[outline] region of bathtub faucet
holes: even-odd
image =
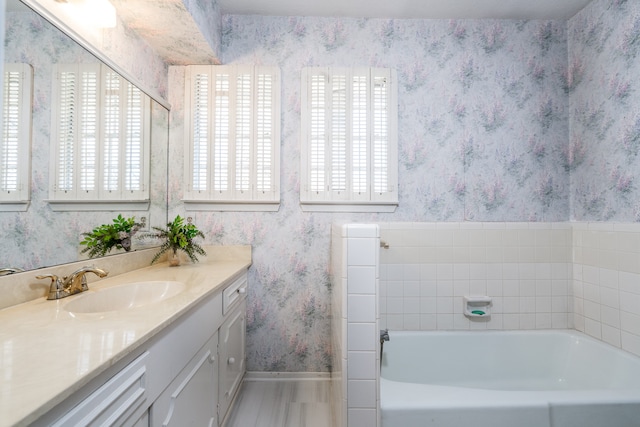
[[[382,345],[384,341],[389,341],[390,339],[388,329],[383,329],[385,330],[380,330],[380,342]]]

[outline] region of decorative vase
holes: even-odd
[[[179,255],[177,251],[173,251],[169,258],[169,264],[171,267],[180,266],[180,259]]]

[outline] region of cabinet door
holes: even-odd
[[[243,300],[239,306],[230,314],[219,330],[220,336],[219,354],[220,358],[219,401],[219,419],[223,420],[236,393],[240,385],[245,372],[245,346],[246,324],[246,302]]]
[[[151,408],[151,427],[205,427],[218,427],[216,413],[218,392],[217,388],[218,366],[216,355],[218,336],[217,331],[213,336],[173,381],[154,403]]]

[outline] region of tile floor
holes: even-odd
[[[242,385],[235,403],[224,427],[333,427],[331,422],[330,391],[330,380],[289,380],[259,380],[245,379]]]

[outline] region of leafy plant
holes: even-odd
[[[198,262],[197,255],[207,255],[202,247],[193,240],[197,237],[204,238],[204,234],[193,224],[189,221],[185,222],[183,218],[178,215],[172,222],[167,223],[166,228],[152,227],[156,232],[147,234],[142,237],[147,238],[153,238],[165,240],[160,247],[159,251],[152,260],[152,264],[156,262],[164,253],[170,250],[175,254],[179,250],[185,252],[193,262]]]
[[[86,237],[79,244],[86,246],[80,253],[88,252],[88,256],[92,258],[105,255],[110,252],[113,248],[130,251],[131,247],[131,238],[139,229],[142,225],[135,221],[135,217],[124,218],[120,213],[117,218],[113,219],[113,224],[104,224],[97,227],[88,233],[81,234]]]

